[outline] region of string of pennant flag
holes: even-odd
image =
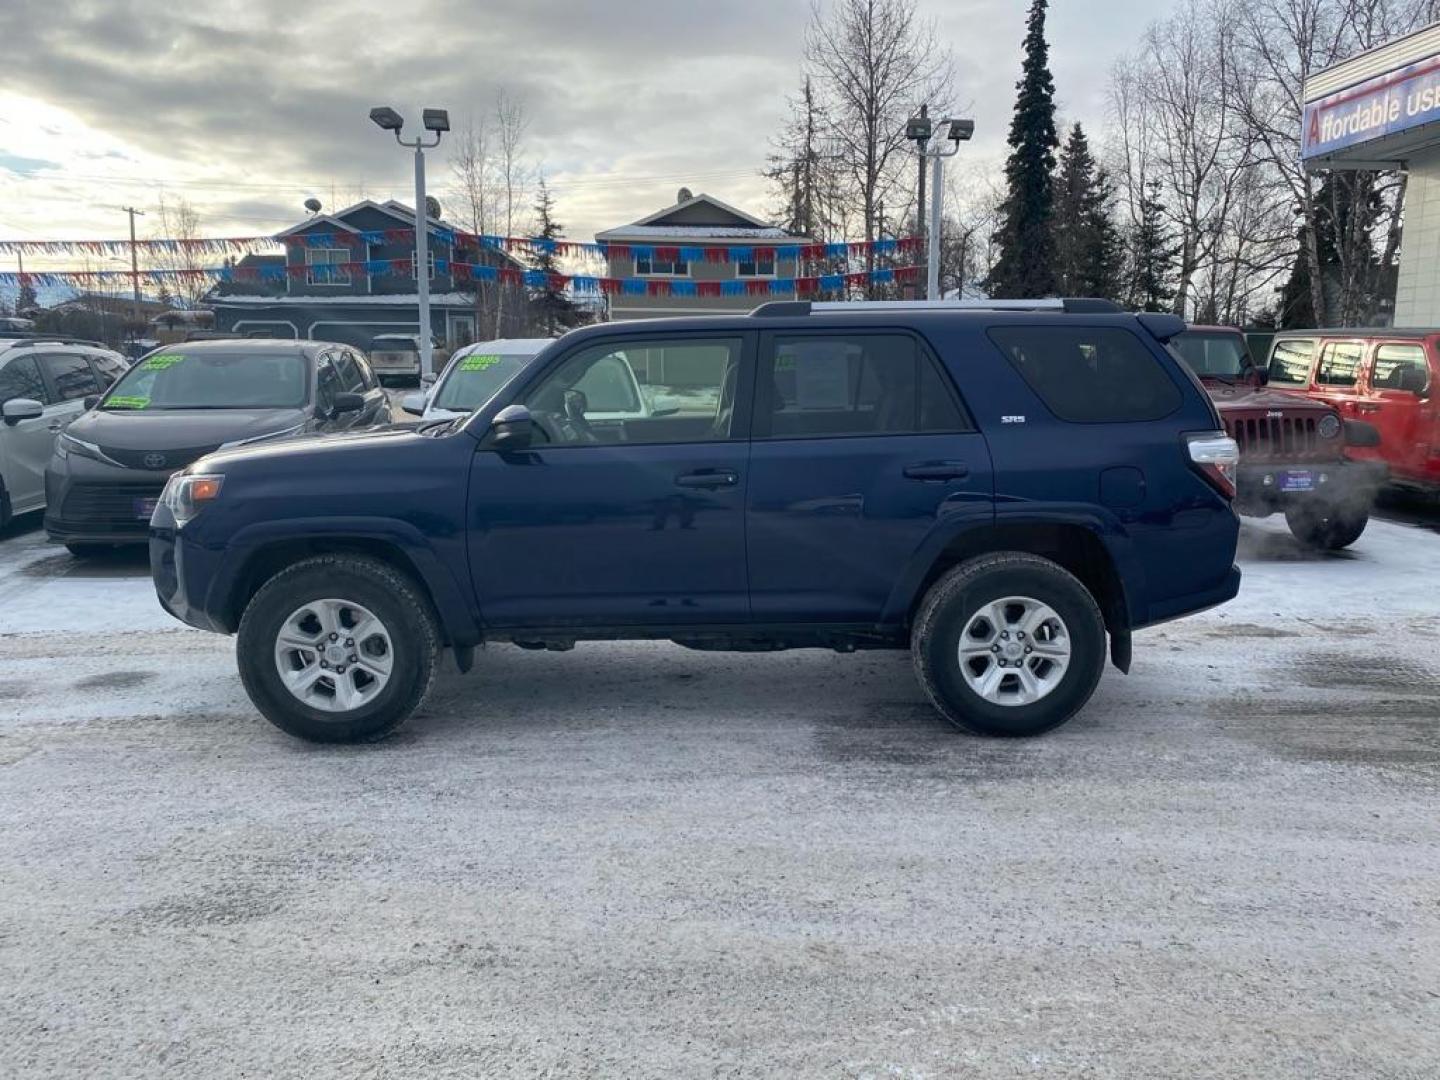
[[[458,283],[473,282],[496,283],[590,295],[635,295],[693,297],[800,295],[838,290],[851,286],[913,281],[919,273],[919,266],[888,267],[867,271],[778,278],[703,281],[658,278],[592,276],[479,265],[435,259],[435,275],[452,277]],[[262,266],[250,267],[231,266],[197,269],[154,269],[138,271],[141,281],[156,286],[176,281],[243,282],[277,281],[306,274],[311,282],[345,283],[355,274],[410,276],[414,259],[392,259],[309,265]],[[129,284],[133,273],[122,270],[83,270],[79,271],[0,272],[0,286],[14,287],[19,285],[88,287]]]
[[[924,245],[921,237],[882,238],[878,240],[811,244],[744,245],[724,244],[696,245],[660,245],[611,242],[587,242],[545,237],[511,237],[472,233],[436,226],[429,231],[443,245],[472,250],[487,249],[523,256],[546,254],[561,256],[633,257],[692,262],[727,263],[756,260],[837,259],[863,256],[869,253],[889,255],[918,251]],[[288,237],[165,238],[133,241],[135,249],[146,254],[250,254],[283,246],[291,248],[363,248],[413,242],[413,227],[356,232],[333,230]],[[131,240],[0,240],[0,256],[79,255],[102,257],[130,254]]]

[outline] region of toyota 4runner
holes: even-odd
[[[1266,389],[1264,372],[1253,364],[1242,332],[1230,327],[1195,326],[1178,335],[1171,344],[1207,389],[1240,453],[1236,506],[1241,514],[1262,517],[1282,511],[1295,538],[1310,546],[1334,551],[1354,543],[1364,531],[1379,487],[1385,482],[1388,470],[1382,462],[1352,460],[1346,447],[1370,447],[1379,444],[1379,432],[1369,423],[1344,419],[1328,404],[1283,391]]]
[[[380,738],[421,703],[443,647],[466,672],[485,642],[562,651],[585,639],[668,639],[697,650],[909,649],[923,689],[946,719],[973,733],[1032,736],[1063,723],[1090,699],[1107,657],[1128,671],[1132,631],[1227,601],[1238,591],[1233,477],[1238,455],[1208,396],[1164,344],[1185,327],[1174,315],[1126,314],[1102,300],[957,304],[768,303],[749,315],[606,324],[568,333],[472,414],[406,429],[305,439],[206,456],[172,478],[152,519],[150,565],[161,604],[190,625],[237,636],[240,676],[257,709],[288,733],[324,742]],[[649,394],[666,397],[665,411],[597,424],[581,384],[594,366],[622,354]]]

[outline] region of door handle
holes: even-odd
[[[712,489],[735,486],[738,482],[738,474],[732,470],[720,469],[707,469],[679,474],[675,479],[676,487]]]
[[[970,471],[964,463],[956,461],[930,461],[910,464],[904,467],[903,474],[906,478],[925,481],[945,481],[963,479],[968,477]]]

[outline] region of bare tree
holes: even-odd
[[[492,129],[487,116],[470,117],[456,134],[450,145],[449,160],[451,175],[450,191],[454,204],[460,208],[459,216],[466,229],[477,236],[493,233],[496,214],[496,184]],[[473,282],[476,328],[498,323],[499,299],[499,283],[487,283],[477,279]],[[484,254],[479,252],[476,261],[483,261]]]
[[[815,0],[805,46],[806,70],[812,76],[828,122],[828,134],[854,204],[858,209],[867,242],[876,239],[882,206],[889,205],[893,219],[906,220],[905,206],[913,206],[905,129],[906,118],[923,102],[942,104],[949,94],[952,66],[950,52],[939,43],[933,21],[918,16],[915,0],[834,0],[828,9]],[[870,255],[866,269],[874,266]]]
[[[195,243],[201,238],[201,224],[199,215],[191,203],[182,196],[168,196],[162,191],[152,212],[152,239],[174,241],[174,244],[157,246],[146,253],[145,262],[147,269],[168,271],[166,293],[178,306],[189,308],[197,307],[210,290],[212,283],[202,270],[218,261],[218,257]]]
[[[515,236],[517,207],[523,207],[532,179],[532,170],[525,153],[525,139],[529,120],[522,103],[502,90],[497,95],[494,111],[494,137],[496,153],[496,172],[499,182],[497,215],[503,223],[505,237]],[[495,337],[503,336],[504,315],[510,294],[521,302],[520,318],[524,317],[524,290],[507,289],[502,282],[499,289],[496,310]]]

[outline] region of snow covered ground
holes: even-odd
[[[1087,710],[1054,735],[1015,744],[958,737],[923,702],[903,654],[700,654],[661,644],[583,645],[567,655],[490,649],[466,679],[447,671],[422,713],[384,745],[317,749],[283,737],[252,712],[235,675],[232,641],[185,628],[158,609],[142,561],[83,564],[24,528],[0,538],[0,1072],[5,1077],[613,1075],[1431,1077],[1440,1054],[1440,814],[1440,534],[1377,520],[1351,551],[1327,557],[1303,551],[1276,518],[1244,527],[1242,595],[1228,606],[1137,635],[1134,674],[1107,673]]]

